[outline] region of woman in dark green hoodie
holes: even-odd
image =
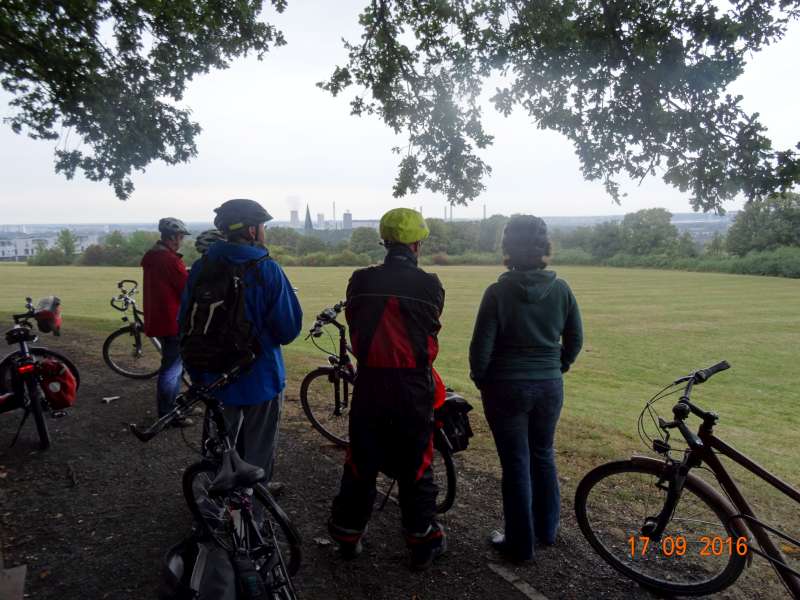
[[[523,215],[511,218],[503,232],[502,248],[508,270],[485,291],[478,313],[470,348],[471,377],[481,392],[485,414],[495,441],[502,468],[502,491],[506,533],[493,532],[489,541],[503,556],[513,561],[532,560],[534,543],[551,545],[555,543],[560,517],[560,494],[553,446],[556,427],[563,402],[562,374],[568,370],[580,351],[582,344],[582,326],[578,306],[570,287],[545,266],[551,250],[544,221],[533,216]]]

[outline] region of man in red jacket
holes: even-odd
[[[176,396],[179,391],[183,367],[180,354],[177,317],[180,306],[181,295],[188,277],[186,267],[178,250],[185,235],[189,234],[184,223],[177,219],[169,217],[160,220],[158,227],[162,237],[142,258],[141,265],[143,269],[144,289],[145,332],[147,336],[157,338],[161,344],[162,356],[157,385],[157,404],[159,417],[166,414],[173,408]],[[193,424],[189,418],[174,423],[178,426],[187,426]]]

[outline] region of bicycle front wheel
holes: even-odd
[[[311,424],[324,436],[338,446],[345,447],[349,444],[349,414],[352,397],[352,385],[346,376],[342,376],[341,371],[331,367],[321,367],[309,373],[302,382],[300,392],[300,398],[303,409]]]
[[[710,494],[692,477],[687,478],[683,491],[665,531],[659,539],[648,539],[645,533],[665,506],[669,482],[665,477],[665,464],[654,460],[650,463],[623,461],[608,463],[589,472],[580,483],[576,492],[575,509],[578,523],[584,535],[598,554],[613,568],[651,590],[665,594],[686,595],[703,595],[717,592],[731,585],[740,574],[746,563],[747,547],[738,542],[743,535],[731,517],[731,511],[720,498]]]
[[[251,547],[246,549],[253,555],[266,557],[272,555],[271,545],[275,545],[279,551],[289,576],[295,575],[299,569],[301,561],[301,542],[300,535],[283,510],[275,501],[263,485],[253,486],[249,503],[251,507],[250,512],[258,530],[259,537],[264,540],[265,548],[254,547],[254,537],[245,532],[239,503],[231,503],[231,494],[213,497],[209,495],[208,491],[217,471],[217,465],[210,461],[202,461],[187,468],[183,476],[183,493],[188,506],[195,520],[223,547],[231,551],[237,550],[243,540],[250,540]],[[234,493],[244,494],[243,490]]]
[[[104,361],[114,371],[123,376],[135,379],[148,379],[157,375],[160,368],[161,358],[161,348],[158,340],[147,336],[134,325],[129,325],[114,332],[106,339],[102,351]]]

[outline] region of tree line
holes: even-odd
[[[800,195],[788,193],[750,202],[739,213],[726,235],[718,234],[702,246],[688,232],[680,233],[671,220],[672,214],[662,208],[643,209],[626,215],[619,221],[608,221],[593,226],[551,230],[554,251],[553,264],[598,265],[610,266],[667,268],[800,277]],[[380,261],[384,253],[378,233],[374,228],[363,227],[352,230],[301,232],[291,228],[273,227],[266,231],[267,244],[273,257],[286,266],[365,266]],[[508,216],[494,215],[482,221],[447,221],[439,219],[427,219],[430,235],[423,245],[423,263],[438,265],[498,265],[502,263],[501,238]],[[75,238],[68,230],[61,230],[54,248],[40,250],[28,263],[59,265],[63,264],[137,266],[143,254],[158,238],[158,233],[137,231],[126,236],[117,231],[106,236],[102,243],[90,246],[79,256],[75,254]],[[181,250],[188,265],[198,257],[191,238],[186,239]]]

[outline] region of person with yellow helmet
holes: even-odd
[[[400,489],[400,505],[403,531],[411,554],[411,567],[416,570],[425,569],[446,550],[445,532],[435,518],[437,488],[433,480],[431,465],[434,427],[433,412],[435,401],[444,398],[444,388],[432,368],[438,352],[439,319],[444,305],[444,290],[437,276],[417,267],[422,243],[430,234],[422,214],[411,209],[397,208],[385,213],[380,222],[380,234],[387,252],[384,264],[356,270],[349,281],[346,294],[346,314],[353,351],[358,363],[358,375],[354,387],[349,423],[350,447],[344,467],[339,493],[334,500],[328,527],[344,558],[353,558],[359,554],[376,495],[376,475],[382,471],[397,479]]]

